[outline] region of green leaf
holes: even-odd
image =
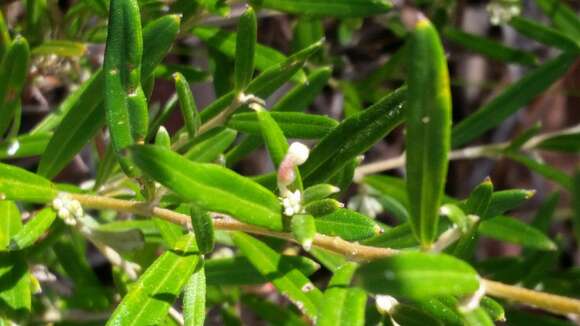
[[[562,152],[573,153],[580,152],[580,133],[571,133],[567,134],[556,135],[543,140],[536,147],[543,150],[556,151]]]
[[[548,45],[553,46],[566,51],[574,51],[578,52],[580,49],[578,42],[555,29],[543,25],[533,20],[521,16],[517,16],[510,19],[509,25],[521,34],[539,42]]]
[[[105,122],[105,111],[102,94],[104,87],[103,73],[100,69],[76,91],[67,97],[65,101],[60,105],[55,114],[50,115],[33,130],[34,134],[54,129],[58,126],[41,158],[38,170],[40,174],[51,178],[57,175],[98,131]],[[179,30],[179,17],[175,15],[167,15],[153,21],[146,25],[143,31],[144,53],[142,71],[142,80],[147,79],[152,73],[154,68],[163,58],[169,49]]]
[[[168,249],[174,249],[177,242],[183,235],[183,228],[180,226],[160,218],[154,217],[153,220],[156,228],[159,232]]]
[[[330,198],[323,199],[311,202],[305,205],[304,206],[305,211],[310,214],[317,217],[330,214],[343,207],[344,207],[344,204],[335,199]]]
[[[235,73],[234,86],[235,93],[243,92],[251,80],[254,72],[254,65],[255,49],[257,41],[257,20],[256,15],[252,7],[248,6],[243,14],[239,18],[236,42],[235,61],[234,75]]]
[[[111,304],[107,294],[94,271],[91,267],[85,255],[85,243],[80,241],[80,237],[72,234],[69,236],[61,236],[50,246],[60,266],[67,277],[71,279],[74,285],[74,291],[71,298],[71,306],[83,309],[106,309]]]
[[[323,38],[324,38],[324,28],[322,19],[317,18],[308,16],[299,16],[294,27],[292,36],[292,49],[295,51],[305,48]]]
[[[156,66],[153,75],[157,78],[162,78],[168,80],[173,80],[174,73],[179,73],[183,75],[187,81],[191,83],[202,82],[209,80],[209,76],[207,72],[195,67],[190,65],[176,64],[163,64],[163,63]],[[145,40],[145,29],[144,32],[144,45],[146,45]]]
[[[538,209],[532,220],[531,225],[535,228],[546,234],[549,232],[550,226],[557,206],[560,200],[560,192],[555,192],[550,194],[549,194]]]
[[[251,285],[267,283],[269,281],[266,277],[262,276],[258,270],[252,265],[246,257],[239,256],[235,256],[230,258],[219,258],[207,260],[205,263],[206,277],[208,285],[217,285],[221,286],[236,285]],[[290,256],[282,255],[280,258],[281,265],[285,266],[285,268],[295,268],[307,277],[317,271],[320,267],[317,263],[303,256]]]
[[[395,308],[392,314],[392,318],[397,324],[402,325],[410,326],[433,325],[443,325],[440,321],[436,319],[429,314],[418,308],[407,304],[398,304]]]
[[[167,130],[164,126],[160,126],[155,137],[155,145],[169,149],[171,148],[171,138]]]
[[[419,20],[410,35],[408,46],[409,60],[407,66],[409,70],[407,80],[408,85],[406,119],[406,168],[407,190],[410,206],[410,221],[416,236],[424,247],[429,247],[436,235],[439,215],[439,207],[443,196],[448,164],[447,158],[450,147],[451,119],[451,98],[447,65],[444,52],[436,30],[427,19],[423,18]]]
[[[447,39],[468,49],[475,52],[497,61],[511,63],[517,63],[530,66],[536,65],[538,61],[536,57],[531,53],[506,46],[498,42],[473,34],[467,33],[452,27],[446,27],[443,34]]]
[[[391,9],[392,5],[388,0],[334,0],[330,1],[322,0],[251,0],[250,2],[256,6],[275,10],[297,15],[317,16],[328,17],[326,16],[343,18],[354,17],[362,17],[381,14],[387,12]]]
[[[190,88],[189,84],[185,78],[181,73],[178,72],[173,75],[178,96],[181,111],[185,126],[191,140],[194,138],[201,123],[200,117],[198,113],[194,98]]]
[[[119,153],[130,145],[143,141],[147,134],[148,120],[148,111],[146,99],[141,84],[141,69],[143,49],[143,38],[138,0],[111,0],[106,47],[103,66],[104,82],[104,103],[107,123],[111,136],[111,141],[116,152]],[[134,176],[136,173],[123,158],[120,162],[126,173]]]
[[[215,128],[196,138],[189,149],[185,152],[184,156],[190,160],[197,162],[207,163],[215,161],[234,141],[237,135],[237,131],[227,128]]]
[[[0,12],[0,61],[1,61],[5,54],[11,42],[11,38],[9,33],[9,29],[4,18],[4,14]]]
[[[493,184],[490,178],[486,178],[483,182],[478,185],[470,194],[465,205],[466,209],[466,213],[476,215],[481,217],[485,215],[492,201],[493,191]]]
[[[544,177],[549,180],[553,181],[557,183],[566,189],[571,189],[572,185],[572,181],[569,175],[549,165],[536,160],[523,154],[514,153],[512,154],[508,154],[507,157],[523,165],[532,171]]]
[[[323,43],[319,42],[292,55],[282,62],[274,64],[264,71],[249,83],[245,93],[254,95],[260,98],[265,98],[269,96],[285,83],[297,74],[310,56],[321,48]],[[235,110],[237,107],[229,107],[236,96],[233,91],[221,97],[214,102],[201,112],[201,116],[202,122],[206,122],[213,118],[222,112],[227,109]],[[306,82],[301,80],[300,82]]]
[[[217,28],[209,27],[197,27],[193,29],[193,34],[199,38],[210,47],[214,48],[229,57],[233,59],[235,58],[237,33],[229,33]],[[256,68],[263,71],[271,67],[284,62],[287,58],[281,53],[276,50],[260,44],[256,44],[254,56],[255,56],[254,60]],[[305,77],[301,72],[302,77],[296,79],[303,81]]]
[[[292,112],[305,110],[315,99],[327,83],[331,73],[330,68],[324,67],[315,70],[307,76],[307,83],[297,85],[275,104],[270,111],[274,118],[284,130],[283,122],[276,119],[277,112]],[[226,154],[226,160],[229,166],[230,166],[257,148],[262,144],[262,138],[259,136],[250,136],[241,141],[237,146]],[[230,121],[234,120],[237,115],[234,115]],[[294,136],[286,135],[291,138]]]
[[[292,216],[291,223],[291,230],[294,237],[298,242],[301,245],[305,248],[305,250],[309,251],[312,245],[313,240],[316,234],[316,226],[314,218],[312,215],[297,214],[297,215]]]
[[[244,254],[261,274],[273,283],[276,288],[287,297],[303,312],[311,318],[316,318],[319,304],[322,302],[323,297],[321,292],[310,281],[306,276],[292,266],[285,265],[281,258],[282,256],[262,242],[248,235],[238,232],[232,234],[233,240]]]
[[[481,222],[478,229],[480,234],[499,240],[521,245],[527,247],[542,250],[556,250],[556,245],[549,238],[537,229],[514,218],[503,216],[496,216],[496,217],[485,220]]]
[[[334,175],[350,161],[366,151],[403,121],[403,103],[405,96],[405,89],[399,89],[385,97],[359,114],[345,119],[316,145],[311,152],[308,160],[301,166],[300,171],[306,186],[325,182]]]
[[[303,203],[307,204],[314,201],[324,199],[337,193],[341,191],[339,188],[330,184],[319,184],[310,187],[304,190],[303,197]]]
[[[249,308],[258,316],[266,321],[271,325],[298,326],[304,326],[309,325],[294,312],[279,305],[271,302],[256,295],[244,294],[240,300],[244,306]]]
[[[324,302],[319,311],[319,315],[317,319],[317,325],[323,326],[330,325],[364,325],[364,314],[366,302],[366,294],[361,289],[349,288],[351,280],[357,267],[356,263],[346,263],[335,271],[324,294]]]
[[[488,103],[455,126],[452,132],[452,147],[456,148],[473,140],[488,130],[498,125],[511,115],[520,109],[544,91],[567,71],[576,59],[576,54],[564,53],[556,58],[545,63],[516,82],[507,88],[499,95]]]
[[[39,133],[37,134],[26,134],[18,136],[14,138],[7,139],[0,144],[0,159],[17,158],[21,158],[33,156],[37,156],[45,152],[46,147],[52,135],[51,133]]]
[[[289,147],[288,142],[281,128],[273,118],[268,111],[261,107],[255,107],[255,112],[259,125],[261,133],[270,157],[276,169],[279,167],[287,152]]]
[[[462,261],[447,255],[412,252],[404,252],[393,256],[371,262],[360,267],[357,272],[363,286],[368,291],[374,293],[387,293],[391,295],[418,299],[435,296],[452,295],[463,295],[475,292],[479,286],[478,276],[472,267]]]
[[[71,41],[65,40],[49,40],[44,42],[31,50],[32,55],[47,55],[54,54],[63,57],[79,57],[84,55],[87,49],[87,47],[85,43]]]
[[[192,225],[195,235],[197,245],[201,254],[205,254],[209,253],[213,250],[215,242],[214,235],[213,219],[212,218],[207,211],[205,211],[194,205],[192,205],[190,211],[191,221]]]
[[[337,236],[348,241],[357,241],[369,238],[382,233],[382,228],[371,218],[348,209],[338,209],[329,214],[317,217],[315,220],[316,226],[316,230],[321,233],[332,236]]]
[[[30,311],[31,307],[31,300],[30,277],[27,264],[23,256],[18,252],[6,253],[0,251],[0,278],[2,281],[2,288],[0,292],[0,310],[10,317],[17,318]],[[20,231],[22,227],[22,222],[20,212],[15,203],[10,201],[1,200],[0,203],[0,234],[0,249],[4,249],[9,243],[9,239]]]
[[[326,116],[301,113],[297,112],[270,112],[271,117],[279,126],[283,133],[287,138],[310,139],[318,139],[324,137],[328,133],[339,124],[335,120]],[[228,122],[228,127],[254,135],[260,134],[260,127],[258,121],[256,112],[235,113]]]
[[[387,248],[401,249],[406,248],[417,247],[418,245],[417,239],[414,236],[410,223],[405,223],[396,226],[390,229],[384,231],[383,234],[377,236],[363,241],[365,245]]]
[[[241,176],[230,170],[223,167],[211,164],[192,162],[177,154],[162,148],[154,146],[135,146],[130,149],[132,159],[143,172],[186,199],[210,211],[226,213],[243,222],[265,227],[274,230],[282,230],[281,208],[277,197],[266,189],[247,178]]]
[[[101,97],[96,91],[101,89],[102,85],[102,79],[98,77],[100,82],[93,83],[86,90],[88,96],[82,96],[77,103],[76,109],[70,110],[55,131],[46,148],[41,157],[37,171],[39,175],[51,179],[58,175],[74,157],[89,141],[101,128],[105,121],[105,116],[104,107],[99,104],[93,108],[90,104],[98,102]],[[79,108],[87,109],[85,111]]]
[[[515,189],[510,190],[506,190],[494,192],[492,195],[490,203],[486,212],[484,216],[479,216],[483,218],[481,219],[486,219],[500,215],[506,212],[516,208],[529,199],[535,194],[535,190]]]
[[[9,245],[11,250],[18,250],[23,249],[31,245],[39,238],[40,238],[51,225],[56,218],[56,214],[54,210],[50,208],[45,208],[39,212],[18,231],[12,238]]]
[[[190,278],[199,263],[199,258],[195,244],[195,238],[191,235],[185,235],[182,239],[184,246],[183,250],[177,250],[167,251],[161,256],[149,267],[119,304],[108,321],[106,325],[130,325],[157,324],[164,317],[184,286]]]
[[[184,321],[184,325],[189,326],[203,326],[205,318],[206,286],[205,269],[201,266],[190,277],[184,289],[183,305]]]
[[[52,200],[57,194],[57,188],[48,180],[18,167],[0,163],[0,198],[4,199],[37,203],[46,203]]]
[[[0,65],[0,136],[4,135],[14,117],[16,112],[21,104],[20,96],[28,75],[29,61],[30,52],[28,43],[26,39],[20,36],[17,36],[11,43],[6,52]]]
[[[563,2],[556,0],[535,0],[536,3],[540,8],[552,21],[555,26],[570,37],[576,40],[580,37],[580,20],[575,12]]]
[[[442,296],[444,297],[433,298],[429,298],[425,300],[421,300],[416,303],[418,308],[420,308],[420,311],[424,312],[433,317],[444,324],[444,325],[463,326],[463,319],[461,314],[457,308],[459,304],[459,300],[452,296]]]
[[[506,321],[504,308],[498,302],[491,298],[487,296],[484,296],[480,301],[480,307],[485,310],[490,317],[495,321]]]
[[[485,310],[479,307],[471,311],[463,314],[465,319],[464,324],[466,326],[491,326],[496,325]]]

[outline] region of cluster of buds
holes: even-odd
[[[72,226],[76,225],[78,220],[84,216],[84,212],[82,207],[79,201],[72,199],[68,194],[61,193],[52,201],[52,207],[56,210],[59,217],[67,224]]]
[[[296,175],[295,171],[296,167],[304,163],[308,159],[309,153],[309,148],[305,145],[299,142],[295,142],[290,145],[286,155],[280,164],[277,176],[277,182],[280,193],[285,215],[290,216],[303,212],[302,201],[302,195],[299,190],[293,192],[288,188],[296,179]]]
[[[494,25],[499,25],[508,23],[513,17],[520,15],[521,11],[520,2],[519,0],[493,0],[487,5],[486,9],[490,15],[490,22]]]

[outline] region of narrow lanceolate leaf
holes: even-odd
[[[314,286],[306,276],[292,266],[288,266],[281,261],[281,255],[271,248],[262,242],[244,233],[237,232],[231,235],[235,243],[254,266],[262,275],[270,280],[282,294],[290,299],[300,310],[311,318],[316,318],[318,311],[318,307],[322,302],[323,296],[319,289]]]
[[[499,95],[453,128],[452,147],[456,148],[473,140],[488,130],[498,125],[511,115],[517,111],[544,91],[553,83],[565,73],[576,60],[576,54],[568,53],[564,53],[558,57],[545,63],[506,89]]]
[[[564,152],[573,153],[580,152],[580,133],[569,133],[567,134],[555,135],[544,140],[537,145],[537,148],[544,150]]]
[[[8,139],[0,143],[0,159],[15,158],[20,158],[33,156],[37,156],[45,152],[46,147],[52,135],[51,133],[39,133],[37,134],[26,134],[18,136],[14,138]]]
[[[2,217],[0,220],[0,258],[2,262],[0,265],[0,278],[2,281],[2,290],[0,290],[0,302],[2,302],[3,313],[8,317],[15,319],[22,316],[22,314],[30,311],[31,305],[31,300],[30,277],[27,264],[20,252],[14,252],[8,253],[2,252],[9,242],[10,238],[18,233],[21,229],[22,225],[20,213],[16,204],[10,201],[0,200],[0,214]]]
[[[473,190],[469,196],[465,205],[467,214],[473,214],[481,217],[485,215],[487,211],[492,199],[493,189],[493,185],[490,179],[487,178]]]
[[[479,226],[479,233],[486,236],[499,240],[521,245],[526,247],[543,250],[556,250],[556,245],[545,234],[531,226],[511,217],[502,216],[498,216],[481,222]]]
[[[312,215],[297,214],[297,215],[292,216],[291,225],[291,230],[294,237],[298,242],[299,244],[303,246],[305,250],[309,251],[312,245],[313,240],[316,234],[316,226],[314,218]]]
[[[503,62],[516,63],[532,66],[537,64],[537,58],[531,53],[517,49],[511,48],[490,39],[476,35],[467,33],[453,27],[449,27],[444,30],[444,36],[451,41],[477,53],[480,53],[488,58]]]
[[[194,138],[201,123],[199,115],[189,84],[185,78],[181,73],[176,73],[173,75],[178,96],[180,108],[187,132],[188,132],[190,139]]]
[[[201,265],[189,279],[184,289],[183,305],[184,321],[184,325],[189,326],[203,326],[205,318],[206,286],[205,269]]]
[[[387,0],[333,0],[329,1],[325,0],[252,0],[251,2],[260,7],[276,10],[298,15],[339,17],[343,18],[352,17],[363,17],[373,15],[381,14],[389,11],[392,6],[391,2]]]
[[[10,125],[16,112],[20,106],[20,96],[28,74],[28,68],[30,52],[28,43],[24,37],[17,36],[11,43],[0,65],[0,136],[4,134]]]
[[[196,138],[190,148],[185,152],[184,156],[189,159],[196,162],[203,162],[207,163],[215,161],[234,141],[236,138],[237,132],[234,130],[226,128],[215,128]]]
[[[192,162],[174,152],[155,146],[133,146],[130,150],[133,161],[143,172],[184,198],[210,211],[226,213],[243,222],[261,226],[274,230],[282,230],[281,208],[277,197],[266,189],[247,178],[243,177],[228,169],[217,165]]]
[[[351,280],[357,267],[355,263],[349,262],[337,269],[330,281],[327,289],[324,293],[323,304],[319,311],[319,316],[317,320],[317,325],[323,326],[344,325],[364,325],[364,313],[366,301],[366,295],[362,290],[354,288],[349,288]],[[362,300],[358,299],[358,291],[362,292]]]
[[[550,45],[567,51],[580,51],[580,43],[579,43],[565,34],[560,32],[557,30],[521,16],[516,16],[511,19],[509,23],[513,28],[521,34],[546,45]]]
[[[502,305],[493,299],[487,296],[485,296],[481,299],[480,303],[480,307],[485,310],[492,319],[492,320],[497,321],[504,321],[506,320],[504,308],[503,309]]]
[[[232,59],[235,58],[237,33],[229,33],[217,28],[209,27],[197,27],[193,30],[193,34],[198,37],[210,47],[215,49]],[[255,67],[258,69],[263,71],[277,64],[284,62],[287,58],[281,53],[276,50],[260,44],[256,44],[255,48],[254,59]],[[304,73],[302,72],[297,80],[304,81]]]
[[[192,204],[190,211],[191,219],[192,226],[195,234],[197,245],[201,254],[207,254],[213,250],[215,241],[214,236],[213,220],[208,212]]]
[[[305,326],[310,325],[295,312],[277,304],[270,301],[269,300],[257,295],[248,294],[244,294],[240,300],[242,304],[262,319],[272,325],[299,326]]]
[[[108,25],[107,41],[103,67],[104,79],[104,99],[107,121],[113,145],[116,151],[120,151],[135,143],[143,141],[147,133],[148,116],[146,99],[141,86],[141,68],[143,49],[143,44],[140,14],[137,0],[112,0],[110,6],[110,13]]]
[[[573,39],[578,40],[580,37],[580,19],[576,13],[568,6],[566,4],[556,0],[535,0],[536,3],[547,16],[551,19],[553,24],[560,30]]]
[[[445,325],[439,320],[434,318],[431,314],[427,313],[422,309],[406,304],[398,304],[394,309],[391,316],[394,322],[394,323],[389,324],[395,326],[392,324],[396,323],[396,325],[419,326],[427,325],[440,326]]]
[[[178,296],[181,290],[195,270],[200,260],[193,235],[186,235],[181,239],[184,247],[177,250],[167,251],[154,262],[131,288],[129,292],[117,307],[108,321],[106,325],[128,325],[159,324],[163,317],[165,317],[169,309]]]
[[[562,171],[558,169],[527,156],[523,154],[515,153],[517,154],[507,154],[509,158],[523,165],[532,171],[546,178],[547,179],[555,182],[567,189],[571,189],[572,185],[572,181],[569,175]]]
[[[372,246],[388,248],[401,249],[406,248],[417,247],[418,245],[417,239],[415,238],[410,223],[404,223],[385,231],[380,235],[369,239],[363,242],[364,244]]]
[[[257,20],[256,15],[252,7],[248,6],[245,11],[240,17],[238,24],[238,29],[237,33],[235,59],[234,77],[234,89],[235,93],[243,92],[252,78],[254,70],[254,62],[255,50],[257,39]]]
[[[491,326],[496,325],[486,311],[480,307],[478,307],[471,311],[463,313],[464,319],[464,326]]]
[[[57,194],[56,187],[49,181],[37,175],[15,166],[0,163],[0,198],[4,199],[29,202],[38,203],[46,203],[52,200]]]
[[[0,13],[0,61],[1,61],[5,54],[11,42],[11,38],[9,32],[3,13]]]
[[[279,126],[283,133],[287,138],[310,139],[318,139],[327,135],[332,129],[338,125],[337,121],[327,116],[308,114],[296,112],[270,112],[271,117]],[[260,134],[260,128],[257,113],[253,112],[244,112],[233,115],[226,125],[231,128],[254,135]]]
[[[38,213],[19,230],[12,238],[9,245],[11,250],[19,250],[27,247],[31,245],[46,232],[56,218],[56,214],[54,210],[50,208],[45,208]]]
[[[260,107],[255,111],[260,128],[261,133],[270,157],[276,168],[279,166],[288,150],[288,142],[282,130],[267,110],[261,107]]]
[[[258,271],[246,257],[239,256],[228,258],[218,258],[205,261],[206,280],[208,285],[217,285],[221,286],[234,285],[251,285],[267,283],[269,280]],[[280,264],[284,266],[291,266],[299,271],[307,277],[317,271],[320,267],[316,262],[308,258],[301,256],[290,256],[282,255],[280,258]]]
[[[497,216],[514,209],[518,207],[531,198],[535,194],[535,190],[517,189],[512,189],[508,190],[498,191],[492,194],[491,200],[485,215],[481,218],[485,219]]]
[[[104,80],[102,71],[98,71],[77,90],[67,98],[54,114],[50,115],[32,131],[36,134],[57,128],[41,158],[38,170],[40,174],[51,178],[57,175],[95,134],[105,123],[105,111],[102,94],[104,87]],[[180,20],[177,15],[167,15],[153,21],[146,25],[143,31],[143,36],[145,52],[143,57],[142,76],[142,81],[150,77],[155,67],[164,57],[178,33]],[[110,155],[106,157],[112,158],[109,162],[113,162],[114,156]]]
[[[382,228],[371,218],[348,209],[338,209],[329,214],[317,217],[315,220],[317,232],[332,236],[337,236],[348,241],[357,241],[370,238],[379,234],[382,233]]]
[[[86,44],[78,42],[63,40],[50,40],[43,43],[31,50],[32,55],[47,55],[54,54],[63,57],[79,57],[85,54],[87,48]]]
[[[436,235],[439,205],[443,196],[448,164],[447,156],[450,146],[451,110],[451,98],[447,65],[444,52],[436,30],[426,18],[420,17],[410,34],[409,45],[407,109],[406,114],[407,123],[406,144],[406,167],[407,189],[410,206],[411,221],[415,234],[423,246],[428,247]]]
[[[327,67],[316,69],[306,77],[308,82],[297,85],[290,91],[272,107],[271,112],[276,121],[275,112],[286,112],[303,111],[311,104],[327,83],[331,73],[331,69]],[[250,136],[243,140],[234,148],[226,154],[226,161],[230,166],[256,149],[262,144],[262,140],[260,136]],[[287,135],[287,137],[294,138],[293,136]],[[277,120],[280,125],[282,122]],[[294,137],[298,139],[303,137]],[[231,121],[235,116],[230,119]]]
[[[410,252],[405,252],[383,259],[371,262],[360,267],[357,272],[364,288],[373,293],[387,293],[391,295],[412,298],[422,298],[447,295],[463,295],[475,292],[479,286],[478,276],[474,269],[464,262],[453,257],[441,254],[437,255],[428,253]]]
[[[346,119],[322,139],[311,152],[308,160],[301,167],[300,171],[306,186],[325,182],[346,166],[349,162],[369,149],[403,121],[405,89],[400,89],[383,98],[378,102],[359,114]]]

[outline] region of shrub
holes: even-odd
[[[0,322],[5,323],[105,323],[113,325],[233,323],[265,321],[271,324],[368,325],[490,325],[507,319],[509,325],[539,324],[564,325],[580,316],[578,268],[559,258],[575,254],[580,236],[580,172],[560,169],[543,161],[540,154],[565,152],[578,161],[580,130],[577,125],[545,133],[538,124],[500,143],[489,135],[540,96],[576,69],[580,48],[580,20],[572,8],[557,0],[534,0],[550,21],[547,25],[524,17],[520,2],[494,0],[486,6],[496,31],[509,31],[535,41],[539,52],[461,30],[452,21],[462,10],[451,1],[416,1],[416,7],[389,4],[386,0],[253,0],[244,7],[217,0],[164,2],[131,0],[53,1],[40,0],[5,3],[0,21],[0,159],[0,280]],[[460,100],[462,73],[448,69],[457,47],[519,70],[521,78],[506,85],[491,85],[495,93],[471,114],[469,102]],[[481,177],[474,186],[466,177],[485,164],[480,158],[512,161],[550,182],[530,222],[508,214],[527,202],[535,191],[516,188],[499,190],[507,181]],[[382,65],[366,47],[364,36],[379,27],[390,44],[377,52],[390,58]],[[486,238],[522,247],[521,254],[496,257],[481,252],[491,243]],[[376,159],[377,145],[387,143],[405,153],[390,159]],[[281,31],[269,32],[277,22],[292,23],[291,43],[285,45]],[[206,92],[190,84],[211,85],[216,98],[199,111],[196,104],[208,99]],[[339,111],[313,103],[343,96]],[[50,111],[33,117],[25,109],[36,101]],[[452,160],[474,160],[466,169],[448,168]],[[257,42],[260,33],[282,37],[266,45]],[[343,53],[358,42],[364,59]],[[73,172],[72,161],[85,162],[85,173]],[[558,211],[560,195],[573,209]],[[563,216],[571,216],[572,223],[561,224]],[[192,58],[210,68],[191,65]],[[370,66],[370,74],[355,70]],[[50,84],[57,82],[64,97]]]

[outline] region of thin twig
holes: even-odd
[[[485,279],[481,279],[489,295],[520,303],[545,309],[558,314],[580,314],[580,300],[544,293],[515,286],[500,283]],[[187,226],[190,222],[190,217],[170,210],[157,207],[152,207],[146,203],[142,202],[123,200],[105,197],[76,194],[69,194],[72,198],[78,200],[84,208],[101,209],[109,209],[146,216],[155,216],[176,224]],[[368,261],[388,257],[400,252],[393,249],[367,246],[349,242],[337,237],[333,237],[317,234],[312,245],[341,254],[351,259],[359,261]],[[213,220],[216,229],[247,232],[254,234],[269,236],[296,242],[290,233],[273,231],[242,223],[226,217],[218,217]]]
[[[449,153],[449,160],[475,159],[485,157],[490,158],[500,156],[502,150],[506,149],[510,144],[510,142],[504,142],[495,144],[475,146],[465,148],[453,151]],[[371,174],[398,168],[405,166],[405,157],[403,153],[400,156],[393,158],[362,165],[355,170],[355,180],[359,181],[365,176]],[[529,140],[522,146],[522,150],[531,150],[537,147],[540,143],[548,138],[580,132],[580,124],[572,127],[555,132],[545,133],[534,137]]]

